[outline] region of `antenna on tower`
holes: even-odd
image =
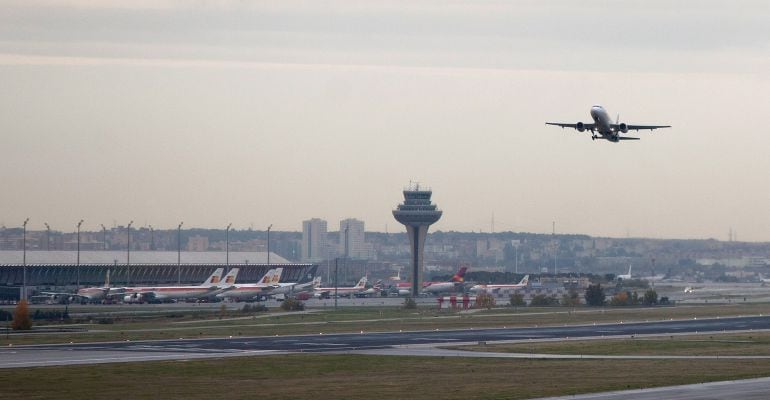
[[[494,234],[495,232],[495,228],[494,223],[495,225],[494,216],[494,212],[492,213],[491,222],[491,233]]]

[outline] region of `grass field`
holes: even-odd
[[[647,361],[533,360],[342,355],[289,355],[282,356],[241,357],[201,361],[113,364],[4,370],[0,377],[3,397],[32,399],[135,398],[235,399],[268,398],[272,399],[309,398],[359,399],[365,397],[388,399],[426,398],[459,399],[514,399],[705,382],[719,380],[752,378],[770,375],[770,362],[762,361],[713,360],[694,363],[690,361]]]
[[[457,349],[484,352],[498,352],[521,353],[584,355],[663,355],[686,356],[770,356],[770,332],[753,332],[737,334],[730,333],[724,334],[648,337],[629,339],[583,340],[570,341],[497,344],[451,347]]]
[[[377,331],[450,329],[492,327],[520,327],[664,320],[770,314],[770,304],[736,304],[732,305],[690,306],[646,308],[540,308],[503,308],[466,313],[425,308],[406,310],[396,307],[370,307],[346,308],[336,312],[329,310],[318,310],[312,313],[278,314],[274,311],[267,313],[245,314],[232,310],[222,313],[216,309],[205,311],[190,311],[149,309],[143,313],[141,308],[134,306],[127,310],[117,307],[100,308],[102,314],[93,314],[91,323],[75,325],[47,323],[54,327],[77,328],[83,331],[45,334],[0,335],[0,345],[79,342],[209,337],[277,335]],[[112,323],[100,324],[106,319]]]
[[[77,399],[87,396],[146,398],[226,399],[275,398],[323,398],[358,399],[363,396],[380,398],[513,399],[573,394],[770,376],[770,360],[566,360],[419,357],[303,354],[296,355],[241,357],[207,360],[129,363],[3,370],[0,379],[3,397]],[[3,335],[0,344],[108,340],[237,335],[261,335],[413,329],[554,325],[581,323],[658,320],[770,314],[770,304],[732,305],[634,309],[548,308],[496,309],[468,314],[431,309],[405,310],[398,308],[350,308],[335,312],[323,311],[306,314],[278,314],[274,312],[245,315],[232,311],[221,316],[217,310],[187,314],[176,311],[142,313],[140,309],[128,317],[116,317],[113,324],[84,325],[92,332],[78,333]],[[770,333],[755,332],[747,334],[701,335],[594,341],[579,341],[473,346],[463,347],[470,350],[576,354],[770,355]]]

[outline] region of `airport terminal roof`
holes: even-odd
[[[27,265],[46,264],[77,264],[77,251],[33,251],[27,250],[26,255],[26,261]],[[176,264],[178,260],[178,253],[174,251],[130,251],[130,258],[131,264]],[[124,251],[80,251],[80,264],[126,264],[128,253]],[[225,252],[219,251],[217,252],[181,252],[181,264],[226,264],[227,256]],[[267,264],[267,252],[231,252],[229,254],[229,263],[234,264]],[[16,250],[14,251],[0,251],[0,265],[19,265],[23,263],[24,251]],[[270,264],[290,264],[288,260],[271,252],[270,257]]]

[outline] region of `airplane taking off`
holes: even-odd
[[[670,125],[632,125],[619,122],[619,115],[614,124],[605,109],[599,105],[595,105],[590,109],[590,114],[594,122],[592,123],[586,123],[580,122],[572,124],[568,123],[560,123],[546,122],[546,125],[552,125],[564,128],[573,128],[580,132],[589,131],[592,133],[592,140],[603,139],[613,142],[618,142],[622,140],[638,140],[640,138],[624,136],[620,136],[620,133],[626,133],[630,130],[653,130],[663,128],[670,128]]]

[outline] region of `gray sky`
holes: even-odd
[[[55,229],[70,231],[81,217],[89,229],[135,220],[135,225],[219,227],[231,222],[238,228],[300,230],[302,219],[324,217],[333,229],[343,217],[364,219],[368,230],[402,231],[389,212],[402,200],[400,191],[413,179],[431,187],[444,216],[432,229],[489,231],[493,213],[496,230],[550,232],[552,220],[560,232],[613,236],[726,239],[731,226],[740,240],[770,241],[769,136],[765,127],[770,94],[770,3],[763,1],[491,1],[322,2],[7,0],[0,3],[0,223],[14,227],[30,216],[30,229],[42,229],[45,220]],[[618,144],[590,141],[590,135],[543,125],[545,121],[590,122],[589,107],[599,103],[629,124],[673,124],[673,129],[640,134],[644,140]]]

